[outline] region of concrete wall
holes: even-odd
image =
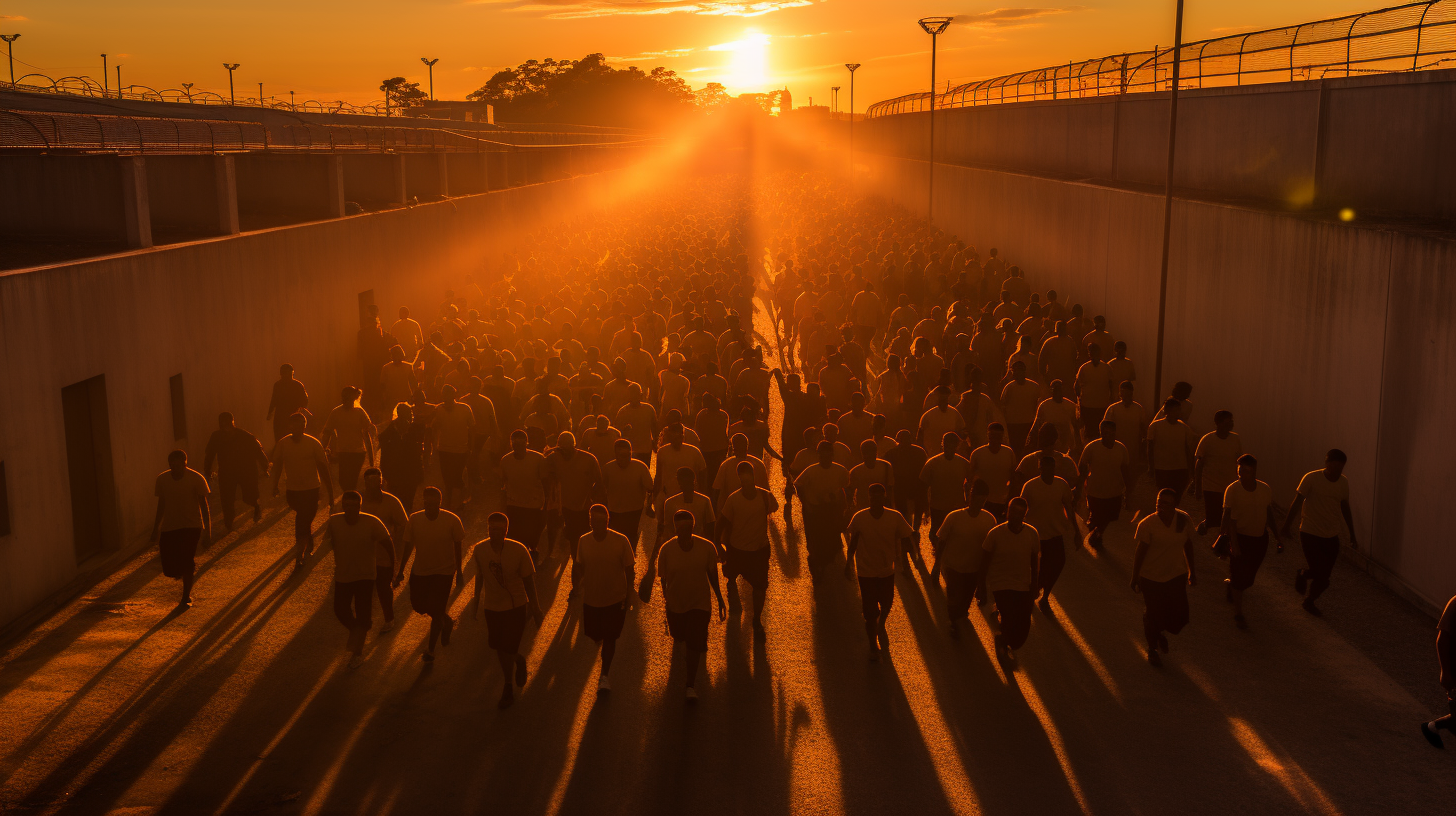
[[[1249,199],[1291,210],[1336,210],[1348,207],[1362,214],[1456,220],[1456,71],[1446,70],[1184,91],[1180,98],[1175,186],[1222,199]],[[1158,93],[953,108],[936,112],[936,158],[947,163],[1132,185],[1161,185],[1165,182],[1169,95]],[[865,151],[922,159],[928,154],[928,112],[870,119],[856,126],[856,138]]]
[[[115,242],[134,247],[144,247],[152,245],[144,164],[137,157],[112,156],[17,155],[0,160],[0,235],[30,239],[64,239],[80,241]]]
[[[218,411],[231,410],[241,425],[271,443],[271,430],[263,419],[279,363],[293,362],[319,411],[335,404],[341,386],[353,381],[359,293],[371,289],[383,315],[404,304],[426,310],[465,272],[478,271],[480,259],[512,247],[513,236],[548,218],[566,217],[577,207],[593,205],[618,176],[608,173],[400,209],[224,237],[54,266],[0,273],[0,379],[13,385],[0,391],[0,458],[7,466],[12,533],[0,538],[0,627],[98,565],[76,563],[73,549],[61,388],[98,375],[105,375],[119,527],[124,541],[134,542],[149,530],[154,509],[152,482],[170,449],[181,445],[199,465]],[[169,376],[184,374],[189,438],[174,443],[170,409]]]
[[[1260,459],[1261,475],[1286,507],[1301,473],[1318,467],[1329,447],[1345,449],[1361,553],[1373,559],[1371,567],[1431,606],[1456,594],[1456,548],[1450,547],[1447,496],[1451,483],[1449,457],[1456,444],[1448,407],[1456,400],[1456,242],[1447,234],[1388,229],[1216,203],[1177,200],[1173,219],[1163,383],[1185,380],[1194,384],[1195,423],[1208,430],[1213,410],[1232,409],[1246,450]],[[1105,314],[1113,336],[1127,341],[1139,371],[1139,398],[1149,405],[1155,344],[1163,204],[1162,196],[1014,173],[940,165],[936,177],[936,221],[942,228],[984,251],[993,246],[1024,269],[1036,289],[1052,288],[1095,314]],[[860,177],[872,190],[923,213],[926,195],[924,162],[867,156]]]

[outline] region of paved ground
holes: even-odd
[[[1302,613],[1291,586],[1298,550],[1270,556],[1247,602],[1251,631],[1236,631],[1222,596],[1223,565],[1200,548],[1203,581],[1194,589],[1192,621],[1160,670],[1147,666],[1140,650],[1140,598],[1128,591],[1131,525],[1116,524],[1103,555],[1074,552],[1058,587],[1055,617],[1036,615],[1031,637],[1009,677],[989,657],[991,624],[973,609],[977,635],[953,642],[946,634],[943,592],[924,575],[900,577],[889,662],[867,663],[855,585],[838,577],[810,584],[798,526],[775,526],[767,646],[755,647],[746,620],[714,625],[700,705],[685,707],[659,600],[630,617],[615,664],[611,699],[596,699],[593,644],[581,635],[561,556],[542,565],[544,623],[528,631],[530,681],[513,710],[495,709],[502,681],[481,622],[470,619],[465,592],[453,604],[463,621],[433,667],[420,661],[427,620],[410,614],[405,591],[395,602],[406,625],[371,640],[364,668],[345,669],[344,635],[331,610],[331,555],[323,551],[297,576],[290,569],[291,520],[275,502],[262,523],[223,538],[201,554],[196,608],[170,615],[178,591],[148,552],[0,653],[0,811],[24,813],[581,813],[604,814],[917,813],[1445,813],[1456,795],[1456,759],[1423,743],[1415,724],[1444,706],[1434,680],[1433,623],[1363,574],[1341,564],[1319,620]],[[481,536],[489,500],[465,514],[472,535]]]

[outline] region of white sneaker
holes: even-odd
[[[609,677],[603,674],[599,679],[597,694],[605,694],[611,692],[611,685]]]
[[[691,703],[698,701],[698,695],[695,688],[689,686],[686,690],[686,700]]]

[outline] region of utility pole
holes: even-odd
[[[433,88],[433,67],[439,60],[438,58],[432,59],[421,57],[421,62],[425,64],[428,68],[429,74],[429,94],[431,102],[435,100],[435,96]]]
[[[17,34],[0,34],[0,40],[3,40],[7,45],[7,55],[9,64],[10,84],[15,85],[15,78],[13,56],[13,42],[21,36],[18,32]]]
[[[123,99],[121,72],[122,65],[118,64],[115,68],[117,79],[118,92],[117,97],[118,100]]]
[[[831,112],[836,114],[838,111],[838,94],[842,86],[831,86],[832,95]]]
[[[296,109],[295,92],[292,90],[289,91],[290,97],[290,109],[296,113]]]
[[[109,91],[108,82],[109,72],[107,64],[107,54],[103,53],[100,55],[103,60],[103,70],[102,74],[103,78],[103,97],[109,96]]]
[[[1170,117],[1166,171],[1164,224],[1161,265],[1153,397],[1155,402],[1163,399],[1161,380],[1163,367],[1167,292],[1173,199],[1178,94],[1184,2],[1177,0],[1175,22],[1175,43],[1173,48],[1172,79],[1170,94]]]
[[[234,71],[241,65],[238,63],[223,63],[223,67],[228,71],[229,75],[230,105],[236,106],[236,101],[234,87]]]
[[[937,44],[939,34],[944,32],[952,21],[953,17],[926,17],[918,21],[923,30],[932,36],[932,52],[930,92],[928,170],[928,198],[927,219],[933,221],[933,208],[934,200],[933,189],[934,167],[934,124]]]
[[[263,87],[263,83],[259,81],[258,85],[259,91],[259,107],[265,107],[264,100]]]
[[[851,185],[853,182],[855,169],[854,164],[853,138],[854,124],[854,85],[855,71],[862,65],[858,63],[846,63],[845,66],[850,73],[849,125],[849,153],[850,175]]]

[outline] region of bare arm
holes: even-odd
[[[1195,561],[1192,546],[1192,537],[1185,539],[1183,547],[1188,573],[1188,585],[1193,587],[1196,583]]]
[[[154,542],[159,541],[160,527],[164,513],[164,503],[162,498],[158,497],[155,517],[150,539]]]
[[[1131,586],[1134,592],[1139,592],[1138,583],[1142,566],[1148,549],[1148,544],[1143,541],[1138,541],[1135,552],[1132,573]]]
[[[204,540],[208,542],[212,541],[212,523],[208,498],[206,494],[199,496],[199,505],[204,527]]]
[[[1294,519],[1298,518],[1305,498],[1302,494],[1297,494],[1295,499],[1292,503],[1281,528],[1281,532],[1284,536],[1288,536]]]
[[[856,531],[851,536],[846,555],[846,564],[844,572],[847,579],[853,577],[854,573],[854,557],[859,545],[860,537],[860,533]]]

